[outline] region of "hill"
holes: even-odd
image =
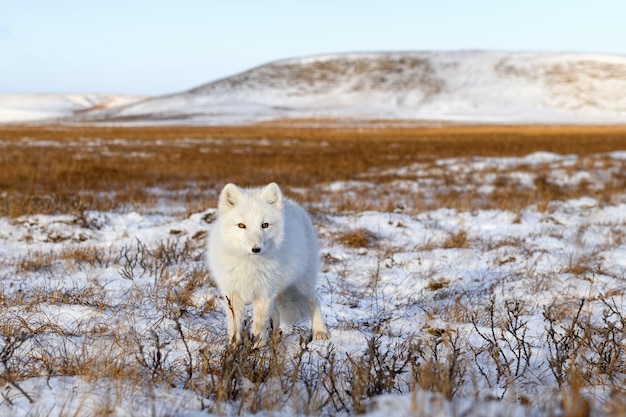
[[[83,112],[98,109],[102,109],[127,104],[145,98],[140,96],[104,94],[11,94],[9,95],[0,95],[0,123],[13,122],[26,122],[66,117]]]
[[[235,124],[280,119],[399,120],[415,122],[558,123],[622,123],[626,118],[626,56],[571,53],[502,52],[462,51],[458,52],[390,52],[326,55],[277,61],[179,93],[154,97],[124,105],[74,114],[66,120],[77,122],[112,122],[184,124]]]

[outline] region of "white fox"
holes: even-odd
[[[319,270],[319,252],[316,232],[308,215],[301,206],[283,196],[278,184],[273,183],[261,188],[242,189],[233,184],[227,184],[220,194],[218,206],[218,218],[211,232],[208,245],[208,260],[211,273],[225,300],[228,338],[232,342],[240,342],[242,337],[245,306],[252,303],[252,336],[257,341],[264,341],[271,316],[274,328],[290,325],[302,318],[310,317],[312,324],[313,339],[327,339],[329,335],[321,315],[320,305],[315,293]]]

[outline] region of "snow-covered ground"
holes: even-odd
[[[494,182],[504,174],[513,187],[533,188],[539,167],[548,168],[550,182],[565,186],[591,180],[597,188],[607,187],[624,172],[625,153],[618,152],[587,157],[582,165],[578,156],[539,153],[520,158],[474,158],[438,160],[439,176],[418,164],[395,171],[402,179],[381,185],[367,179],[386,173],[370,172],[361,181],[320,184],[320,193],[366,196],[375,189],[387,187],[387,194],[401,202],[393,211],[338,212],[331,198],[305,204],[311,211],[320,235],[323,264],[319,294],[332,339],[309,344],[304,359],[312,374],[288,382],[297,389],[265,415],[281,416],[308,409],[301,404],[313,397],[321,403],[333,393],[350,407],[348,387],[356,386],[348,365],[363,358],[374,362],[373,345],[385,362],[368,364],[379,380],[389,377],[389,364],[408,359],[403,373],[394,376],[395,386],[366,400],[366,416],[410,415],[425,416],[562,416],[561,403],[583,408],[588,400],[596,415],[620,415],[626,408],[623,384],[626,377],[626,195],[615,195],[603,201],[590,197],[565,198],[541,207],[531,204],[516,210],[442,207],[415,211],[408,208],[411,201],[445,191],[450,174],[486,196],[495,191]],[[2,377],[0,415],[115,415],[200,416],[219,412],[249,414],[252,390],[270,393],[275,380],[240,382],[239,402],[217,401],[202,384],[211,384],[210,372],[202,373],[202,365],[219,356],[224,344],[224,316],[206,270],[205,247],[215,213],[214,207],[190,215],[167,205],[123,212],[86,212],[81,215],[37,215],[0,219],[0,334],[0,373]],[[334,357],[339,387],[310,382],[327,371]],[[343,405],[334,401],[321,406],[322,414],[335,415]],[[292,345],[284,355],[303,354]],[[565,374],[578,376],[581,381],[563,380]],[[296,333],[284,336],[287,344]]]

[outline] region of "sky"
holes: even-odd
[[[49,93],[100,93],[158,95],[183,91],[275,60],[305,56],[349,52],[441,50],[564,51],[605,53],[626,55],[626,0],[528,0],[524,1],[482,0],[333,0],[179,0],[175,1],[111,0],[94,2],[71,0],[0,0],[0,94]]]

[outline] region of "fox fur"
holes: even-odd
[[[210,271],[224,298],[227,321],[227,331],[230,342],[242,341],[245,307],[252,304],[252,337],[256,340],[264,340],[271,321],[274,328],[289,326],[299,319],[311,318],[313,339],[326,339],[330,336],[321,316],[320,305],[315,293],[319,272],[319,252],[316,232],[310,218],[303,208],[293,201],[284,197],[278,185],[272,183],[264,187],[244,189],[232,184],[227,184],[220,193],[217,220],[210,234],[208,245],[208,260]]]

